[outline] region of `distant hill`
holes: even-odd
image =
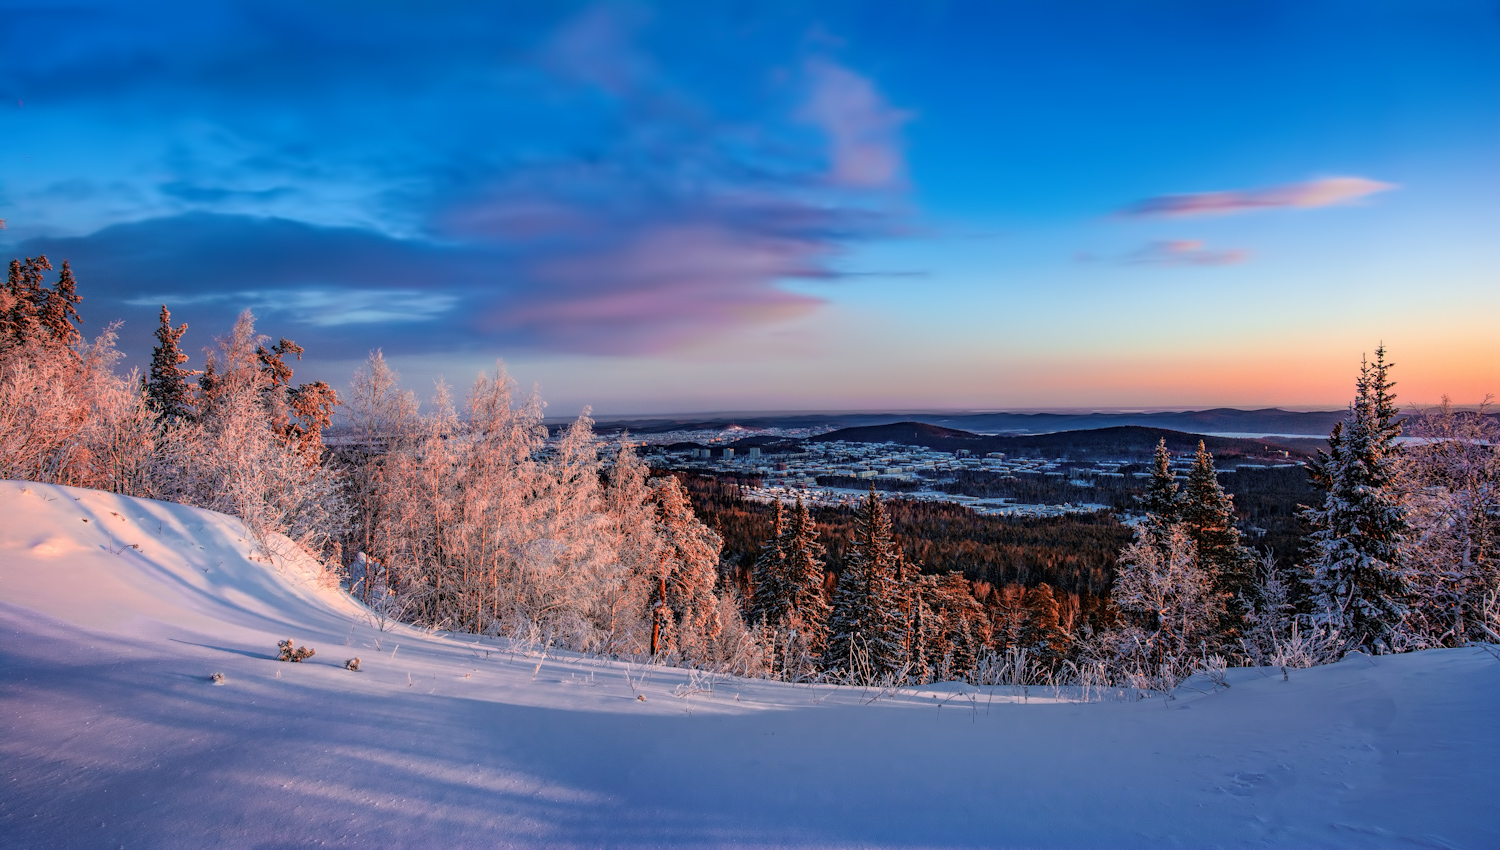
[[[1169,450],[1175,453],[1195,451],[1200,439],[1216,457],[1245,459],[1279,457],[1284,450],[1293,458],[1311,457],[1312,450],[1307,446],[1285,445],[1265,440],[1216,437],[1141,426],[1120,426],[1032,435],[1004,436],[983,435],[921,422],[903,422],[842,429],[812,438],[809,442],[830,442],[837,441],[878,443],[891,442],[951,452],[966,449],[977,455],[992,452],[1001,452],[1014,457],[1032,456],[1084,460],[1140,461],[1150,458],[1158,442],[1164,439]]]
[[[746,428],[852,428],[918,422],[966,432],[1033,434],[1127,426],[1151,427],[1188,433],[1327,436],[1334,423],[1346,416],[1346,410],[1299,412],[1276,408],[1249,410],[1221,408],[1200,411],[1162,412],[1070,412],[1048,413],[915,411],[879,413],[734,413],[600,420],[595,427],[601,434],[628,430],[633,433],[646,434],[677,430],[715,430],[737,425]]]
[[[1159,428],[1191,433],[1286,434],[1313,436],[1325,435],[1347,414],[1345,410],[1307,412],[1288,411],[1276,408],[1252,410],[1220,408],[1200,411],[1120,413],[1108,412],[1082,414],[1060,413],[993,413],[965,414],[927,421],[973,431],[1015,431],[1042,433],[1054,431],[1095,429],[1129,425]]]
[[[992,439],[978,434],[923,422],[906,421],[894,423],[846,428],[811,438],[809,442],[827,442],[838,441],[879,443],[886,442],[952,450],[959,448],[970,448],[970,443]]]

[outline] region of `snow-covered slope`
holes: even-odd
[[[648,670],[401,628],[383,631],[308,565],[255,561],[237,520],[180,506],[25,482],[0,482],[0,847],[583,846],[1161,846],[1500,847],[1500,660],[1473,648],[1350,661],[1306,672],[1232,671],[1231,690],[1184,690],[1177,700],[1069,702],[1052,694],[943,685],[891,694],[740,680],[705,682],[679,670]],[[273,660],[284,637],[318,650],[302,665]],[[362,673],[341,668],[358,655]]]

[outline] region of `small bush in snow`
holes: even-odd
[[[1230,686],[1227,680],[1227,673],[1228,663],[1226,658],[1221,655],[1213,654],[1206,657],[1197,664],[1197,672],[1201,673],[1208,679],[1215,689],[1222,687],[1228,690]]]
[[[345,669],[356,672],[360,672],[360,659],[357,657],[346,660],[344,665]]]
[[[301,662],[315,655],[315,650],[304,646],[293,648],[293,644],[292,640],[289,639],[281,641],[278,645],[280,650],[279,660],[286,662]]]
[[[212,684],[217,685],[222,685],[226,683],[226,678],[222,672],[213,672],[209,678]]]

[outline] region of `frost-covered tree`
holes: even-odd
[[[319,463],[324,448],[323,432],[332,425],[333,408],[341,403],[336,391],[322,380],[302,384],[288,394],[291,422],[284,438],[294,443],[309,463]]]
[[[1255,593],[1245,604],[1245,630],[1239,641],[1239,652],[1255,665],[1306,668],[1336,661],[1344,654],[1346,642],[1337,630],[1316,622],[1308,615],[1297,613],[1293,592],[1294,579],[1278,566],[1268,552],[1257,565]]]
[[[163,429],[157,447],[155,497],[225,512],[242,518],[264,554],[278,554],[282,535],[312,554],[331,554],[338,539],[342,537],[351,515],[338,472],[328,467],[309,462],[301,450],[276,432],[267,414],[266,385],[255,354],[261,338],[255,332],[253,315],[246,310],[208,356],[211,373],[201,377],[198,416]]]
[[[1474,411],[1456,410],[1446,396],[1439,407],[1418,414],[1407,421],[1407,432],[1418,439],[1406,446],[1400,459],[1398,480],[1408,512],[1409,531],[1403,553],[1409,579],[1409,608],[1406,624],[1425,645],[1457,645],[1469,640],[1495,641],[1500,629],[1496,600],[1500,595],[1500,457],[1500,426],[1489,413],[1488,398]]]
[[[1252,601],[1255,590],[1254,557],[1241,543],[1231,496],[1224,491],[1218,480],[1213,458],[1201,440],[1180,501],[1179,514],[1183,530],[1195,544],[1199,567],[1213,578],[1215,590],[1227,600],[1224,620],[1221,624],[1222,637],[1232,642],[1244,632],[1245,600]]]
[[[287,444],[296,446],[310,464],[319,462],[323,448],[321,432],[331,424],[333,408],[341,403],[336,392],[326,382],[319,381],[292,387],[293,368],[286,361],[287,355],[294,355],[300,361],[305,348],[284,337],[268,349],[262,344],[257,345],[255,352],[264,404],[273,431]]]
[[[179,342],[189,326],[185,323],[174,329],[167,306],[162,305],[159,317],[159,326],[154,334],[159,342],[154,348],[145,389],[149,406],[158,421],[177,422],[191,418],[193,413],[193,400],[189,379],[198,373],[181,367],[190,357],[180,350]]]
[[[1306,582],[1313,599],[1316,621],[1340,632],[1353,645],[1379,651],[1387,650],[1406,613],[1408,584],[1400,559],[1407,534],[1407,518],[1396,481],[1401,425],[1394,420],[1397,411],[1383,346],[1376,349],[1374,362],[1363,362],[1348,416],[1332,430],[1328,452],[1321,452],[1308,469],[1315,484],[1326,493],[1322,506],[1304,508],[1301,515],[1311,528]]]
[[[602,633],[601,651],[612,654],[649,652],[650,624],[645,615],[652,586],[651,577],[660,544],[656,527],[656,506],[649,480],[649,470],[626,438],[622,438],[605,490],[604,509],[614,531],[615,551],[623,572],[617,580],[602,587],[597,605]]]
[[[530,557],[526,567],[527,575],[542,578],[533,590],[538,594],[529,608],[532,619],[550,624],[550,631],[567,635],[566,645],[591,650],[599,650],[598,637],[609,611],[601,607],[602,597],[627,576],[618,555],[618,540],[605,509],[605,494],[601,479],[602,466],[596,447],[589,410],[585,408],[554,444],[549,458],[530,467],[533,473],[533,491],[523,512],[529,526],[524,532]],[[710,563],[710,592],[719,549],[714,548]]]
[[[877,492],[872,485],[868,496],[862,500],[856,514],[854,535],[846,562],[835,589],[829,624],[829,643],[824,662],[829,669],[876,678],[898,673],[906,662],[906,637],[905,594],[900,582],[904,560],[892,537],[890,523]]]
[[[546,607],[552,585],[559,580],[553,546],[538,540],[533,524],[544,472],[535,458],[545,438],[540,401],[534,394],[518,407],[512,407],[514,384],[502,369],[479,375],[469,394],[467,418],[460,418],[446,384],[438,383],[427,411],[405,439],[385,457],[372,553],[387,569],[393,590],[407,598],[407,617],[423,623],[466,631],[546,638],[526,630],[568,631],[575,612],[554,608],[565,622],[539,622],[536,615]]]
[[[120,376],[115,370],[122,355],[116,348],[118,323],[110,326],[90,344],[82,343],[75,327],[76,283],[66,262],[56,286],[48,288],[45,274],[53,268],[45,256],[12,261],[6,285],[0,288],[0,476],[94,488],[132,495],[150,495],[155,434],[135,375]]]
[[[216,340],[216,346],[205,350],[205,369],[199,377],[199,413],[206,416],[213,412],[221,398],[247,398],[252,394],[258,397],[263,386],[263,379],[256,356],[256,349],[264,338],[255,332],[255,316],[246,309],[237,318],[229,334]]]
[[[653,480],[627,441],[605,471],[587,411],[554,438],[543,424],[544,404],[534,391],[523,398],[501,366],[475,380],[462,416],[442,384],[421,415],[377,353],[358,377],[351,393],[351,414],[362,449],[349,455],[352,463],[373,465],[361,503],[362,547],[402,618],[449,629],[510,636],[539,645],[624,656],[654,655],[690,664],[760,671],[757,637],[738,617],[725,619],[726,599],[715,592],[721,540],[697,519],[676,479]]]
[[[116,348],[116,326],[110,326],[91,344],[70,348],[36,337],[0,344],[0,477],[93,488],[131,495],[153,495],[155,431],[135,374],[120,376],[115,370],[121,355]]]
[[[370,353],[366,362],[354,375],[349,388],[347,410],[352,444],[342,450],[340,460],[346,474],[346,491],[354,512],[353,523],[348,535],[348,552],[358,558],[361,566],[368,564],[377,572],[381,593],[389,589],[384,573],[386,564],[360,555],[376,551],[375,538],[384,522],[387,503],[389,463],[414,442],[418,425],[418,406],[414,393],[399,388],[399,377],[377,350]],[[369,595],[376,589],[374,580],[365,580],[358,587],[362,600],[369,604],[374,601]]]
[[[1120,565],[1111,594],[1112,604],[1128,618],[1128,625],[1116,634],[1126,664],[1134,666],[1136,674],[1156,683],[1185,676],[1196,658],[1202,658],[1212,647],[1224,605],[1224,596],[1214,590],[1213,576],[1200,567],[1195,544],[1181,526],[1170,528],[1166,542],[1153,539],[1152,532],[1142,529],[1134,542],[1121,553]]]
[[[711,656],[711,647],[721,628],[714,589],[722,540],[717,533],[697,521],[686,494],[674,476],[665,476],[654,487],[657,504],[657,532],[660,543],[657,561],[650,578],[656,585],[651,598],[653,630],[652,654],[676,654],[689,663],[702,663]]]

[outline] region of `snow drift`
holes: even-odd
[[[1076,694],[946,684],[889,692],[714,678],[683,671],[605,662],[487,639],[386,627],[325,579],[312,562],[258,558],[240,522],[208,511],[60,486],[0,481],[0,844],[7,847],[572,846],[1183,846],[1500,847],[1500,730],[1500,659],[1473,648],[1344,661],[1314,670],[1231,670],[1228,690],[1193,681],[1172,700],[1103,698],[1081,703]],[[300,665],[277,662],[277,642],[289,638],[318,652]]]

